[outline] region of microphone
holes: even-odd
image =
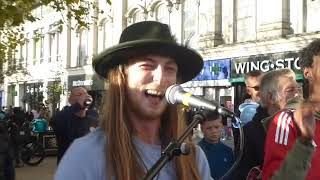
[[[216,110],[221,114],[226,116],[233,117],[235,116],[233,112],[221,106],[220,106],[216,103],[196,96],[183,90],[183,88],[176,84],[171,86],[166,90],[165,95],[166,99],[169,104],[182,104],[189,107],[196,108],[202,110],[216,111]]]
[[[85,104],[83,105],[87,107],[90,106],[92,103],[92,99],[90,98],[88,99],[86,99],[83,104]]]

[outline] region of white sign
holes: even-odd
[[[298,57],[296,58],[288,58],[273,60],[253,61],[251,61],[235,63],[235,68],[236,74],[243,74],[249,72],[253,70],[260,70],[264,72],[266,72],[273,69],[278,69],[289,68],[295,70],[299,70],[301,69],[298,64],[299,59]]]
[[[73,87],[82,86],[91,86],[93,84],[93,80],[79,80],[75,81],[72,81],[72,85]]]

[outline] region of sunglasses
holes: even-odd
[[[252,88],[256,91],[259,91],[260,87],[261,86],[247,86],[245,87]]]

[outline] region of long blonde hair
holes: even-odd
[[[119,180],[132,180],[141,179],[145,174],[144,169],[139,162],[136,149],[131,139],[131,126],[125,113],[125,104],[126,100],[125,89],[125,85],[126,81],[124,73],[124,65],[119,65],[119,66],[109,71],[108,76],[109,89],[108,93],[104,98],[104,103],[102,107],[101,126],[105,133],[107,141],[106,146],[106,157],[107,179],[111,179],[112,176]],[[186,126],[186,121],[182,119],[182,112],[177,107],[171,106],[166,109],[161,121],[161,125],[160,136],[163,146],[166,146],[171,140],[176,139],[181,135]],[[198,169],[196,164],[195,149],[195,145],[191,143],[191,154],[187,156],[181,156],[175,159],[177,176],[178,179],[191,180],[196,180],[200,179]]]

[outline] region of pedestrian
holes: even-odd
[[[62,160],[55,175],[55,180],[87,180],[91,179],[100,180],[110,179],[127,180],[133,180],[142,179],[145,175],[161,156],[161,153],[170,141],[178,139],[186,127],[186,123],[181,106],[167,104],[164,95],[167,88],[176,83],[182,83],[193,79],[201,70],[203,66],[203,60],[201,56],[190,48],[177,44],[171,33],[168,25],[153,21],[144,21],[129,26],[122,32],[119,44],[106,50],[94,58],[93,67],[98,74],[105,78],[109,85],[107,96],[105,97],[101,113],[101,128],[74,142]],[[166,164],[154,179],[161,180],[173,180],[177,179],[190,180],[211,180],[208,162],[201,148],[191,143],[191,138],[185,142],[190,145],[190,155],[176,157]]]
[[[291,69],[280,69],[267,72],[263,75],[261,79],[260,92],[260,100],[259,105],[253,118],[251,121],[244,125],[243,129],[244,135],[244,145],[243,154],[238,166],[235,171],[235,177],[240,180],[245,180],[249,178],[247,177],[253,178],[251,169],[262,171],[263,160],[264,156],[264,148],[266,132],[263,126],[262,122],[268,117],[272,116],[280,110],[286,108],[289,101],[299,96],[299,90],[295,74]],[[261,176],[261,172],[257,176]]]
[[[205,118],[201,123],[201,130],[204,136],[198,144],[202,149],[205,153],[208,160],[211,172],[211,177],[215,179],[219,179],[226,174],[229,169],[230,169],[234,162],[234,157],[233,150],[229,147],[220,141],[222,136],[223,126],[224,128],[222,117],[217,111],[203,111]],[[231,177],[227,177],[224,179],[232,179]]]
[[[7,122],[5,121],[0,121],[0,179],[3,180],[14,180],[15,178],[14,158],[13,151],[8,133],[7,128]]]
[[[308,96],[294,109],[288,109],[278,112],[270,122],[268,128],[266,138],[263,171],[263,180],[275,179],[279,179],[302,180],[300,179],[313,180],[320,179],[320,149],[315,146],[320,143],[320,61],[320,39],[316,39],[300,51],[299,58],[299,63],[305,79],[309,82],[309,91],[307,92]],[[289,90],[285,93],[288,94],[295,92],[290,90]]]
[[[260,89],[260,83],[262,75],[262,72],[259,70],[253,70],[255,71],[251,71],[245,74],[245,79],[246,89],[248,96],[248,97],[243,103],[239,105],[240,116],[240,120],[242,124],[245,124],[251,121],[253,117],[256,112],[256,109],[259,105],[260,97],[259,93]]]
[[[88,115],[87,111],[88,107],[84,102],[88,100],[92,101],[92,97],[88,94],[86,89],[82,87],[77,87],[72,89],[68,100],[70,105],[66,107],[61,111],[57,112],[53,118],[52,122],[52,126],[54,133],[56,137],[58,147],[57,158],[58,165],[62,157],[72,142],[77,138],[81,137],[85,135],[94,129],[97,125],[97,120]]]

